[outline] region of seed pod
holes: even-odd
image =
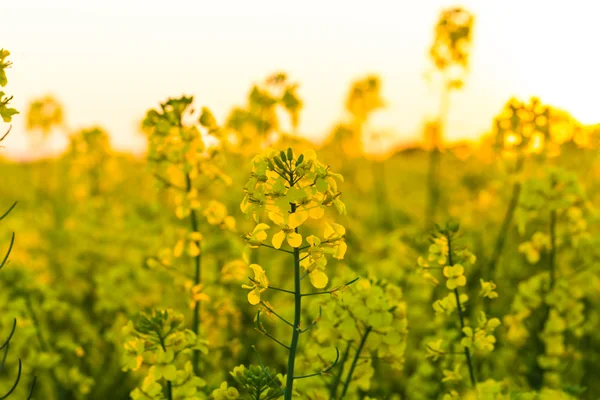
[[[284,151],[280,151],[280,156],[282,161],[285,162],[287,161],[287,159],[286,155]]]
[[[283,162],[279,158],[275,158],[273,159],[276,165],[280,168],[284,170],[285,170],[285,166]]]
[[[298,158],[295,165],[297,167],[302,163],[304,159],[304,155],[302,153]]]

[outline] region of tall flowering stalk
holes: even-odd
[[[468,70],[473,29],[474,17],[469,11],[459,7],[453,7],[442,11],[435,27],[435,38],[429,52],[430,57],[435,68],[442,81],[442,85],[437,120],[430,124],[428,131],[431,143],[428,172],[428,200],[426,212],[426,225],[428,229],[432,226],[440,197],[439,174],[444,133],[449,107],[451,90],[459,90],[464,84],[464,79]]]
[[[511,172],[514,182],[512,187],[510,200],[497,236],[490,261],[487,270],[487,274],[490,279],[495,278],[496,268],[501,256],[521,195],[522,185],[520,175],[524,167],[527,156],[534,153],[539,153],[546,148],[550,138],[549,120],[550,116],[550,108],[542,104],[538,98],[531,98],[528,104],[513,98],[507,102],[502,112],[496,118],[494,122],[495,138],[495,148],[501,152],[506,158],[516,160]]]
[[[465,268],[472,267],[477,259],[469,250],[458,245],[457,240],[459,227],[458,223],[450,222],[442,227],[436,224],[436,230],[433,235],[427,258],[419,257],[418,264],[424,276],[429,280],[437,284],[439,280],[434,274],[440,271],[449,293],[433,303],[433,308],[436,314],[440,317],[456,315],[458,321],[459,341],[452,341],[456,335],[454,329],[430,341],[427,345],[428,357],[435,361],[447,355],[463,354],[468,371],[470,386],[477,391],[478,385],[476,366],[473,357],[477,352],[485,354],[490,352],[494,349],[496,341],[494,331],[500,324],[500,320],[496,318],[489,318],[484,312],[480,313],[475,324],[470,320],[466,311],[466,304],[469,300],[468,294],[461,292],[467,283]],[[443,372],[443,382],[460,382],[464,379],[462,374],[463,364],[449,362]],[[493,282],[481,281],[480,297],[492,299],[497,297],[496,286]],[[449,398],[458,398],[458,392],[453,390],[448,394]]]
[[[527,371],[527,377],[532,387],[539,389],[543,387],[558,388],[569,380],[576,379],[565,366],[578,361],[578,351],[570,342],[578,342],[584,334],[584,325],[586,318],[586,303],[597,296],[597,290],[589,288],[588,282],[593,282],[595,260],[589,264],[583,261],[586,255],[596,253],[597,243],[592,240],[589,224],[594,211],[575,175],[563,169],[553,167],[540,177],[525,182],[522,197],[516,212],[519,230],[527,239],[520,244],[519,251],[531,265],[542,265],[541,271],[520,283],[511,307],[511,313],[505,317],[509,341],[519,349],[526,343],[531,344],[520,352],[521,356],[531,355],[535,359],[533,368]],[[527,328],[532,326],[536,332],[533,336]],[[576,262],[570,262],[573,256]]]
[[[300,228],[308,226],[309,221],[323,218],[327,207],[334,206],[340,214],[345,214],[345,206],[340,197],[341,193],[337,184],[343,180],[341,175],[332,172],[329,167],[319,162],[314,151],[310,150],[296,156],[291,148],[285,151],[270,150],[252,160],[252,175],[245,187],[246,195],[241,204],[241,210],[257,222],[253,232],[245,236],[247,243],[245,258],[250,259],[249,252],[260,247],[266,247],[289,254],[292,258],[291,272],[293,286],[291,290],[275,287],[271,285],[263,268],[257,264],[250,265],[255,275],[244,288],[249,289],[248,300],[253,305],[261,304],[267,312],[276,316],[292,329],[289,345],[269,334],[260,321],[260,310],[257,315],[257,329],[288,351],[287,373],[282,393],[286,400],[291,399],[294,391],[293,385],[295,380],[322,375],[333,368],[338,361],[339,353],[336,348],[337,358],[332,364],[316,372],[302,375],[296,375],[296,359],[299,353],[300,335],[310,330],[317,322],[302,328],[302,300],[307,296],[331,294],[333,290],[325,290],[329,280],[326,271],[329,256],[341,261],[346,253],[345,228],[335,223],[326,223],[322,235],[307,235]],[[261,296],[267,289],[291,294],[294,302],[293,323],[279,315]],[[259,222],[259,216],[265,213],[275,226],[275,233],[271,235],[270,244],[266,243],[271,226]],[[302,292],[302,281],[307,275],[314,288],[322,290],[315,292]]]
[[[218,180],[229,183],[229,179],[221,170],[218,162],[220,154],[218,145],[209,146],[204,142],[205,137],[212,138],[214,142],[219,143],[218,136],[219,130],[213,117],[208,109],[203,109],[198,121],[193,120],[191,106],[194,98],[183,96],[163,102],[158,109],[148,110],[142,125],[148,133],[149,148],[148,157],[154,168],[155,177],[165,186],[175,193],[175,215],[182,220],[187,220],[188,228],[180,230],[180,237],[175,245],[160,252],[158,256],[149,258],[148,264],[153,267],[158,266],[172,269],[176,267],[176,259],[186,256],[192,259],[194,273],[185,275],[193,279],[188,287],[193,307],[191,330],[197,337],[200,333],[201,302],[209,300],[204,291],[202,276],[202,250],[203,236],[201,232],[201,218],[205,217],[208,224],[226,230],[235,230],[235,219],[227,215],[226,206],[212,198],[205,204],[201,203],[200,193]],[[192,365],[195,373],[199,376],[200,349],[194,349]],[[199,124],[208,130],[205,136],[201,133]]]

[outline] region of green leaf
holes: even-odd
[[[20,113],[16,109],[12,108],[0,107],[0,116],[2,117],[3,121],[8,123],[12,121],[12,116]]]

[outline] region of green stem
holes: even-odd
[[[513,186],[512,192],[508,207],[505,216],[495,243],[494,251],[487,269],[488,279],[493,279],[495,276],[495,270],[503,250],[508,234],[509,229],[513,219],[514,213],[518,204],[522,187],[520,182],[516,182]],[[521,155],[517,160],[517,162],[514,173],[517,174],[522,170],[525,158]]]
[[[200,327],[200,300],[195,302],[192,327],[193,332],[198,336]],[[201,283],[201,251],[194,258],[195,270],[194,283],[195,287]],[[199,364],[200,358],[200,350],[194,350],[193,355],[193,365],[194,371],[197,376],[200,376]],[[198,232],[198,221],[196,211],[192,209],[190,215],[190,221],[192,232]],[[189,173],[186,173],[186,190],[188,194],[191,191],[192,187],[191,179]],[[194,241],[199,250],[201,249],[201,243],[198,241]]]
[[[365,345],[370,332],[371,332],[373,327],[369,326],[362,337],[361,341],[354,357],[343,388],[342,393],[339,400],[343,399],[346,394],[359,359],[360,359],[360,355]]]
[[[300,332],[301,318],[301,302],[302,298],[301,289],[300,266],[300,253],[299,248],[294,248],[294,317],[293,330],[288,360],[287,375],[284,398],[286,400],[292,400],[295,363],[295,359],[298,346]],[[296,210],[296,205],[291,203],[291,210],[293,214]],[[295,228],[295,232],[298,233],[298,228]]]
[[[471,356],[469,347],[464,346],[464,353],[466,358],[469,371],[470,379],[471,383],[474,388],[476,387],[476,382],[473,364]],[[460,322],[461,332],[464,336],[463,329],[465,328],[464,317],[461,304],[459,295],[458,288],[455,288],[454,290]],[[449,265],[453,267],[452,254],[451,237],[448,233],[447,237],[448,243],[448,257]]]
[[[428,199],[426,215],[426,229],[432,229],[434,219],[441,192],[439,184],[439,173],[441,157],[441,145],[444,135],[444,130],[449,108],[450,92],[451,88],[449,84],[445,83],[440,94],[440,101],[438,113],[437,129],[438,137],[434,139],[433,147],[429,155],[428,180]]]
[[[438,173],[440,161],[440,150],[436,147],[430,151],[429,156],[428,179],[427,178],[428,186],[428,199],[426,215],[426,228],[429,229],[433,226],[433,222],[435,217],[435,210],[437,206],[440,192],[438,182]]]
[[[335,399],[337,395],[337,390],[343,373],[344,367],[348,359],[352,343],[352,341],[349,341],[342,357],[339,368],[339,373],[335,375],[334,381],[332,383],[330,393],[330,399]]]
[[[550,213],[550,225],[549,229],[550,239],[549,265],[550,281],[550,290],[552,290],[555,284],[556,276],[556,225],[557,217],[556,210],[552,209]]]
[[[30,297],[30,293],[25,293],[25,299],[26,307],[33,323],[36,333],[39,344],[42,351],[47,352],[53,351],[48,343],[45,339],[43,335],[40,322],[36,314],[32,303]],[[51,377],[58,395],[59,399],[64,399],[66,395],[66,390],[61,384],[56,375],[56,374],[53,368],[50,372]]]
[[[173,399],[172,390],[172,382],[167,380],[167,398],[168,400],[172,400]],[[166,352],[166,348],[164,340],[165,339],[161,336],[159,336],[160,343],[162,348],[164,352]]]

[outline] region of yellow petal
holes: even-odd
[[[302,242],[302,236],[299,234],[294,232],[290,232],[292,233],[287,234],[287,241],[290,246],[296,248],[301,246]]]
[[[323,288],[327,285],[328,281],[328,277],[327,276],[322,270],[316,269],[309,274],[309,276],[312,284],[315,288],[319,289]]]
[[[261,223],[257,224],[253,231],[253,233],[256,233],[262,231],[268,230],[270,227],[270,226],[264,223]]]
[[[284,216],[281,215],[281,214],[273,212],[269,212],[268,215],[269,219],[277,225],[279,226],[283,226],[286,224]]]
[[[345,228],[342,225],[334,223],[333,224],[332,226],[338,236],[344,236],[346,232]]]
[[[285,239],[286,236],[284,231],[281,231],[277,233],[272,237],[272,244],[276,249],[280,249],[284,239]]]
[[[320,239],[316,236],[315,235],[311,235],[307,237],[306,240],[311,246],[315,246],[313,245],[319,246],[321,243]]]
[[[173,255],[177,258],[180,257],[183,253],[185,247],[185,243],[183,240],[179,240],[176,245],[173,251]]]
[[[324,233],[324,238],[327,239],[333,236],[335,236],[335,231],[332,226],[328,223],[325,224]]]
[[[343,259],[347,250],[347,244],[343,241],[341,242],[340,242],[335,255],[334,256],[335,259],[341,260]]]
[[[309,214],[310,218],[315,219],[319,219],[323,217],[324,213],[324,208],[319,206],[319,207],[314,208],[310,209]]]
[[[304,211],[300,211],[294,213],[289,216],[289,222],[288,224],[290,228],[294,229],[299,226],[303,223],[308,219],[308,213]]]
[[[252,264],[248,266],[254,271],[254,273],[255,277],[260,275],[265,273],[264,272],[264,271],[260,265],[256,264]]]
[[[188,255],[191,257],[195,257],[199,255],[200,253],[200,248],[193,242],[189,242],[188,247]]]
[[[261,242],[267,239],[267,233],[263,231],[261,231],[255,234],[256,241],[257,240]]]
[[[256,305],[260,303],[260,292],[258,288],[254,289],[249,292],[247,297],[250,304],[252,305]]]

